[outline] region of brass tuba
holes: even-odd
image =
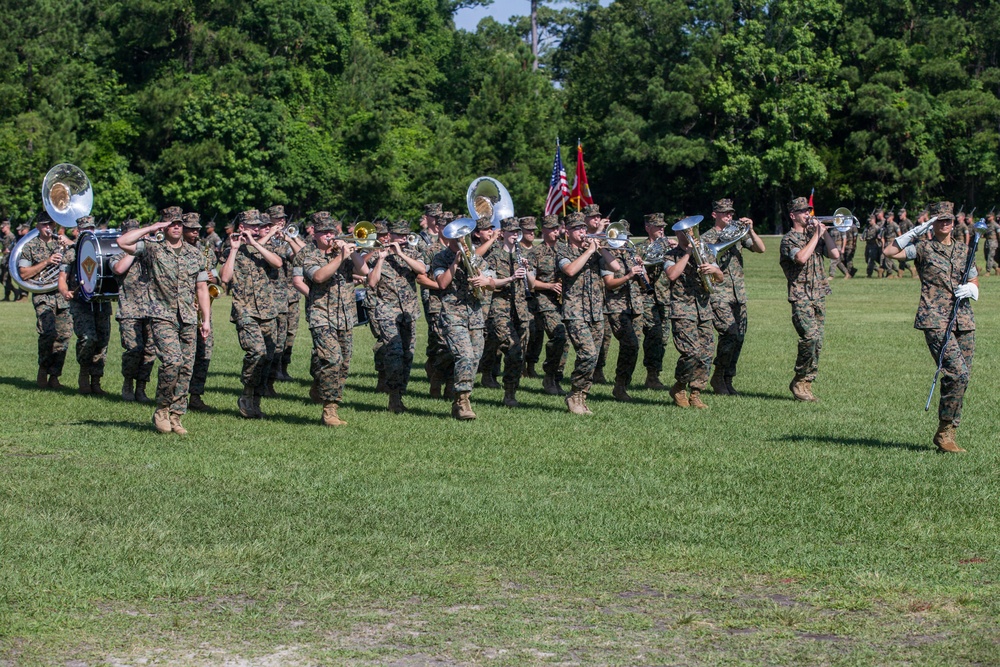
[[[51,168],[44,178],[41,191],[43,206],[55,224],[65,228],[77,227],[77,220],[89,214],[93,204],[93,191],[89,180],[84,172],[76,166],[63,162]],[[59,265],[51,265],[30,279],[21,278],[19,265],[25,245],[38,236],[37,227],[28,233],[13,247],[8,260],[8,269],[12,281],[25,291],[35,294],[44,294],[54,292],[58,287]],[[56,235],[64,249],[73,244],[64,235]]]
[[[487,217],[491,219],[493,228],[498,229],[502,220],[515,215],[513,202],[510,195],[504,186],[497,180],[491,177],[483,176],[475,179],[470,185],[467,191],[467,206],[473,223],[481,217]]]

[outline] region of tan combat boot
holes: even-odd
[[[689,400],[689,405],[695,408],[705,410],[703,409],[708,409],[709,406],[702,401],[700,397],[700,390],[692,389],[690,393]]]
[[[675,404],[679,407],[686,408],[691,406],[685,390],[685,385],[679,382],[675,382],[669,390],[669,394]]]
[[[519,407],[520,405],[516,398],[517,385],[513,383],[504,383],[504,392],[503,405],[513,408],[515,407]]]
[[[588,410],[584,405],[583,393],[577,390],[572,390],[565,398],[566,405],[572,414],[580,415],[584,415],[588,414]]]
[[[121,393],[122,399],[127,402],[134,402],[136,399],[134,387],[134,381],[131,379],[124,379]]]
[[[666,386],[662,384],[659,378],[659,373],[652,371],[647,371],[647,377],[644,384],[646,389],[659,390],[663,390],[667,388]]]
[[[88,395],[92,394],[89,371],[85,367],[81,367],[78,378],[78,392],[82,395]]]
[[[633,402],[632,397],[628,394],[626,382],[616,382],[613,389],[612,394],[615,399],[621,402]]]
[[[801,385],[805,392],[809,397],[809,401],[813,402],[817,402],[820,400],[813,393],[811,389],[812,381],[802,381]]]
[[[406,408],[402,401],[401,390],[397,389],[390,389],[389,393],[388,410],[394,414],[401,414],[406,412]]]
[[[961,453],[967,451],[958,446],[955,440],[955,428],[951,421],[939,420],[939,425],[937,431],[934,436],[933,441],[937,447],[937,451],[943,453]]]
[[[914,265],[909,268],[911,276],[914,279],[918,277],[917,271]]]
[[[720,373],[716,372],[710,377],[710,384],[715,394],[722,395],[729,395],[730,393],[725,378]]]
[[[796,375],[790,383],[789,388],[795,399],[800,401],[809,402],[814,402],[817,400],[811,393],[806,386],[805,380],[800,376]]]
[[[339,418],[337,411],[338,407],[337,403],[334,401],[326,401],[324,404],[321,421],[323,425],[332,427],[346,425],[347,422]]]
[[[151,402],[147,395],[145,391],[147,383],[137,380],[135,384],[135,397],[136,401],[142,404],[147,404]]]
[[[161,433],[168,433],[172,432],[171,416],[167,407],[163,407],[156,410],[153,415],[153,424],[157,431]]]
[[[93,374],[90,378],[90,388],[93,395],[104,396],[108,393],[101,388],[101,376],[95,376]]]
[[[476,415],[471,408],[470,397],[471,392],[457,392],[453,405],[452,413],[455,418],[462,421],[472,420],[476,420]]]
[[[188,431],[183,426],[181,422],[181,414],[170,413],[169,417],[169,421],[172,431],[177,434],[183,436],[188,435]]]
[[[195,411],[203,412],[209,410],[208,406],[204,402],[201,394],[191,394],[188,403],[188,408]]]

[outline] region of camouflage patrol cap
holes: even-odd
[[[124,220],[121,224],[121,228],[122,232],[132,231],[139,228],[140,224],[138,220],[131,218]]]
[[[29,227],[27,223],[22,223],[17,226],[16,231],[23,232],[29,231]]]
[[[732,200],[724,198],[716,201],[713,204],[713,212],[718,213],[735,212]]]
[[[261,222],[261,224],[267,226],[272,224],[272,221],[270,217],[267,213],[261,212],[259,215]]]
[[[455,214],[451,211],[444,211],[439,218],[442,223],[446,223],[455,220]]]
[[[520,230],[519,220],[515,217],[508,217],[501,220],[500,227],[501,231],[506,232],[515,232]]]
[[[318,230],[319,226],[325,224],[331,220],[331,214],[327,211],[319,211],[313,213],[308,217],[313,226]]]
[[[387,225],[385,221],[378,221],[374,223],[377,236],[388,234],[389,230]]]
[[[390,223],[387,226],[389,233],[400,235],[407,235],[411,232],[410,223],[404,219],[398,219]]]
[[[586,227],[586,220],[584,214],[581,212],[573,212],[566,216],[565,221],[565,225],[566,229],[571,229],[579,227]]]
[[[493,228],[491,217],[483,216],[478,218],[476,222],[476,231],[488,230]]]
[[[87,215],[77,219],[77,228],[81,230],[92,229],[96,228],[94,216]]]
[[[260,212],[256,209],[250,209],[241,212],[238,217],[238,222],[241,227],[250,226],[258,226],[264,224]]]
[[[994,220],[995,218],[995,212],[991,211],[985,215],[986,219],[990,220]]]
[[[442,215],[442,211],[443,207],[441,203],[429,203],[424,206],[424,215],[434,217],[438,217]]]
[[[651,213],[644,216],[644,223],[649,226],[660,227],[666,227],[665,215],[661,212],[657,212],[655,213]]]
[[[526,216],[519,219],[519,225],[521,230],[528,231],[535,231],[537,227],[537,222],[535,216]]]
[[[590,204],[582,208],[582,212],[585,217],[589,217],[600,216],[601,214],[599,205],[595,204]]]
[[[323,233],[339,231],[338,230],[340,226],[339,221],[334,219],[326,212],[320,212],[326,215],[320,217],[318,213],[314,213],[311,217],[314,233],[318,235]]]
[[[267,214],[272,221],[281,220],[286,219],[286,216],[283,205],[273,205],[267,209]]]
[[[189,229],[201,229],[200,214],[196,212],[190,212],[183,215],[183,227]]]
[[[807,197],[795,197],[788,204],[788,209],[790,213],[809,210],[810,208]]]
[[[558,214],[551,214],[543,217],[542,220],[542,225],[541,225],[543,229],[555,229],[560,227],[561,223]]]
[[[162,209],[160,213],[162,222],[173,222],[182,220],[183,212],[181,206],[169,206],[169,207]]]
[[[953,202],[945,201],[939,201],[928,206],[928,212],[931,217],[937,217],[939,220],[948,219],[954,220],[955,219]]]
[[[902,207],[898,209],[898,213],[901,214],[905,214],[907,213],[907,209],[903,207]]]
[[[37,217],[35,225],[44,224],[53,224],[54,222],[51,217],[47,211],[43,210]]]

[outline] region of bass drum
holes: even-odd
[[[77,274],[79,278],[81,295],[88,301],[95,300],[104,301],[117,299],[119,291],[118,282],[111,269],[110,259],[120,252],[117,241],[120,235],[119,230],[88,231],[81,232],[77,242],[76,263]]]

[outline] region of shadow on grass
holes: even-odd
[[[815,436],[796,434],[773,438],[771,442],[790,442],[794,443],[807,442],[853,446],[860,446],[887,449],[903,449],[918,452],[932,451],[929,447],[910,443],[894,442],[871,438],[862,438],[827,436]]]
[[[69,426],[77,426],[81,425],[91,427],[108,427],[121,428],[139,432],[157,432],[149,419],[141,422],[122,420],[101,420],[90,419],[68,422]]]

